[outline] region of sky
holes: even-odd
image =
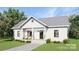
[[[75,14],[79,14],[79,7],[15,7],[15,9],[19,9],[20,12],[25,12],[23,13],[27,16],[33,16],[37,18],[44,18],[48,17],[61,16],[69,16]],[[8,10],[9,7],[0,7],[0,12],[3,12],[4,10]]]

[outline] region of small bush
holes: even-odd
[[[51,43],[51,39],[47,39],[46,42],[47,43]]]
[[[53,43],[56,43],[56,41],[53,41]]]
[[[60,41],[53,41],[53,43],[60,43]]]
[[[66,39],[64,40],[63,41],[64,44],[68,43],[68,39]]]
[[[15,39],[17,40],[14,41],[21,41],[19,40]]]
[[[11,40],[12,41],[15,39],[12,37]]]
[[[20,40],[20,42],[24,42],[26,41]]]
[[[26,41],[20,40],[14,40],[20,42],[24,42]]]
[[[26,41],[27,43],[31,43],[31,41]]]

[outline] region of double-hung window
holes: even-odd
[[[59,37],[59,30],[54,30],[54,37]]]

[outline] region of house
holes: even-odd
[[[14,34],[14,38],[18,40],[21,40],[31,37],[32,40],[44,40],[51,39],[51,41],[63,41],[64,39],[68,39],[68,34],[67,36],[68,32],[68,29],[70,24],[68,20],[68,17],[66,16],[54,16],[56,17],[51,17],[39,19],[37,19],[34,17],[30,17],[27,19],[20,22],[13,27],[12,27]]]

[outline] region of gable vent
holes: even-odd
[[[31,21],[34,22],[34,20]]]

